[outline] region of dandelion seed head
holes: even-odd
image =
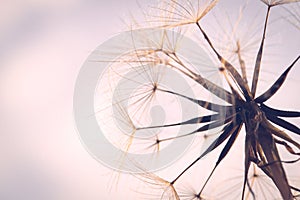
[[[116,127],[123,136],[117,135],[118,141],[126,152],[141,153],[149,152],[160,153],[166,143],[176,141],[188,135],[172,135],[172,131],[164,131],[171,126],[164,118],[172,118],[176,109],[159,111],[158,107],[167,107],[179,97],[185,97],[179,93],[177,94],[162,83],[167,74],[165,70],[170,69],[190,79],[222,99],[224,98],[216,92],[220,90],[230,98],[224,99],[228,103],[219,104],[225,111],[232,114],[227,117],[226,113],[222,117],[226,116],[226,122],[220,120],[211,118],[207,118],[211,124],[207,124],[193,131],[191,135],[199,132],[198,136],[205,140],[214,140],[207,146],[203,145],[204,149],[199,156],[170,182],[156,174],[145,171],[140,176],[151,188],[159,191],[157,197],[161,199],[177,199],[181,196],[177,192],[178,180],[187,175],[190,168],[194,167],[195,163],[218,147],[223,145],[216,165],[212,172],[205,181],[201,182],[203,186],[199,193],[193,191],[182,196],[187,199],[203,199],[207,197],[202,195],[202,188],[209,192],[209,181],[219,163],[226,157],[242,126],[246,123],[246,135],[245,158],[249,163],[253,162],[248,173],[243,174],[238,178],[233,178],[217,193],[221,197],[238,193],[238,197],[242,192],[243,178],[248,181],[245,193],[246,198],[254,197],[252,190],[259,193],[257,197],[266,199],[280,194],[276,187],[278,182],[272,179],[274,175],[257,169],[261,166],[260,163],[271,166],[268,160],[268,155],[263,148],[260,136],[269,134],[273,140],[271,125],[267,124],[267,119],[262,110],[263,102],[255,98],[255,92],[249,90],[248,86],[245,62],[245,52],[249,43],[244,46],[242,39],[237,33],[240,17],[226,36],[232,46],[224,48],[239,62],[231,64],[231,57],[224,57],[224,53],[215,47],[213,42],[200,26],[198,22],[215,7],[218,1],[184,1],[171,0],[164,1],[161,5],[154,9],[150,16],[154,19],[158,19],[159,27],[164,28],[172,28],[190,24],[197,24],[210,49],[218,61],[214,73],[224,75],[230,90],[224,87],[220,88],[208,79],[202,78],[202,73],[195,70],[196,63],[180,55],[181,43],[181,35],[176,33],[169,34],[166,30],[159,32],[153,32],[152,38],[143,33],[139,35],[140,39],[135,41],[134,33],[132,37],[134,45],[139,44],[146,48],[136,48],[120,58],[117,67],[110,67],[108,80],[109,84],[107,91],[111,92],[112,104],[110,114],[117,125]],[[268,7],[294,2],[285,0],[262,0]],[[167,99],[168,95],[173,97],[172,101],[162,104],[158,99]],[[276,153],[276,145],[273,141],[273,156],[281,162],[279,157]],[[194,118],[190,121],[201,124],[199,118]],[[256,59],[255,68],[260,65],[260,59]],[[201,100],[186,97],[196,103]],[[284,139],[291,141],[288,136],[281,134]],[[216,112],[221,116],[221,112],[212,110],[208,112]],[[175,123],[171,125],[177,126],[185,123]],[[247,144],[248,138],[251,138],[251,143]],[[241,73],[236,69],[239,65]],[[278,138],[282,131],[278,131]],[[213,129],[215,130],[211,132],[206,131]],[[265,123],[263,129],[261,123]],[[201,99],[204,93],[200,94]],[[182,90],[183,94],[187,90]],[[155,116],[155,112],[160,114]],[[213,186],[217,182],[212,182]],[[272,131],[276,132],[275,127]],[[221,194],[224,190],[228,191]]]

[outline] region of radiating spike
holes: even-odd
[[[263,103],[264,102],[270,98],[277,92],[284,82],[289,72],[298,60],[300,57],[299,55],[294,61],[284,72],[276,81],[267,91],[255,99],[255,102],[259,103]]]
[[[272,122],[290,131],[299,135],[300,135],[300,129],[296,126],[282,119],[272,115],[270,115],[266,113],[266,117]]]
[[[264,112],[270,114],[268,115],[272,115],[280,117],[300,117],[300,112],[296,111],[287,111],[276,109],[270,107],[265,105],[266,104],[261,104],[261,108]]]

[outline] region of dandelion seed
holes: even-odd
[[[158,24],[159,27],[176,27],[195,23],[202,19],[206,15],[213,9],[218,2],[218,0],[199,0],[193,1],[189,0],[187,1],[173,0],[167,1],[163,0],[158,7],[153,7],[149,14],[150,19],[152,19],[148,21],[155,23],[153,24]]]
[[[150,195],[155,199],[169,199],[179,200],[179,197],[174,187],[174,185],[162,178],[152,173],[146,172],[137,177],[138,178],[144,182],[149,187],[150,187],[152,191],[155,191],[155,193],[153,193],[158,195]]]

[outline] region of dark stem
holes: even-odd
[[[247,101],[250,101],[252,98],[252,94],[251,94],[248,86],[243,80],[243,79],[236,69],[226,60],[219,54],[213,45],[208,36],[202,28],[199,23],[198,21],[196,24],[211,48],[216,55],[218,59],[225,67],[230,73],[233,78],[234,76],[233,80],[235,81],[242,91]]]
[[[238,40],[237,42],[237,50],[238,58],[240,65],[241,70],[243,79],[246,84],[248,84],[247,77],[245,62],[242,58],[240,48],[240,44]]]
[[[260,70],[261,63],[263,51],[265,38],[267,26],[268,21],[270,13],[271,6],[268,6],[268,8],[265,21],[263,34],[262,39],[259,50],[257,56],[255,64],[255,68],[253,74],[252,84],[251,91],[253,97],[255,97],[257,86]]]

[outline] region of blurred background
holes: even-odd
[[[107,176],[108,170],[90,156],[82,146],[73,121],[72,101],[75,81],[82,64],[91,52],[100,44],[118,32],[123,25],[122,16],[137,8],[136,1],[119,1],[65,0],[61,1],[41,0],[9,1],[4,0],[0,2],[0,125],[0,199],[7,200],[61,200],[73,199],[84,200],[108,199],[107,192]]]
[[[127,185],[122,184],[122,176],[116,190],[118,176],[92,158],[82,146],[74,124],[72,107],[74,86],[78,72],[88,55],[100,44],[117,33],[127,29],[124,21],[128,21],[130,14],[139,9],[139,4],[144,5],[149,1],[129,1],[113,0],[109,1],[83,0],[64,0],[60,1],[42,0],[31,0],[17,1],[1,0],[0,5],[0,162],[0,199],[7,200],[92,200],[125,198],[134,199],[134,192],[130,193]],[[300,109],[298,97],[300,67],[295,68],[286,87],[291,90],[286,90],[272,100],[273,105],[284,105],[280,108]],[[264,70],[272,78],[265,77],[263,82],[272,83],[285,67],[290,64],[299,52],[299,35],[291,35],[288,43],[292,45],[292,50],[288,47],[282,51],[286,60],[281,61],[285,66],[277,70]],[[237,4],[225,4],[236,8]],[[296,29],[291,26],[287,31]]]

